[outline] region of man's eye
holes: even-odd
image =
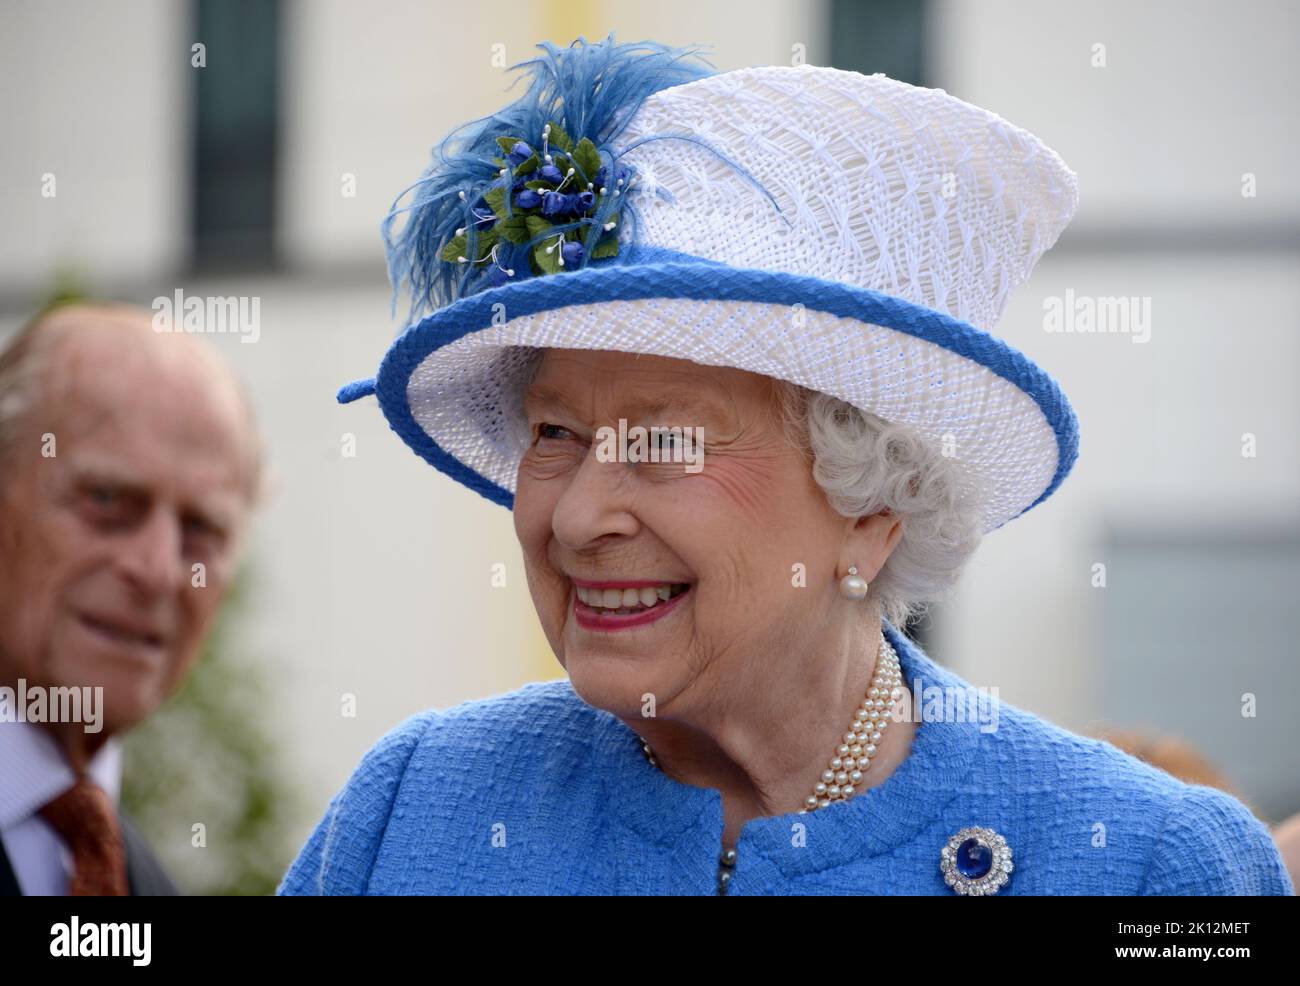
[[[85,488],[82,492],[82,500],[92,515],[98,519],[111,519],[123,513],[127,505],[126,499],[119,490],[109,486],[96,485]]]
[[[224,531],[215,525],[200,518],[187,518],[184,522],[184,533],[187,543],[192,546],[203,547],[219,547],[224,541]]]
[[[112,483],[88,482],[77,488],[74,504],[76,510],[85,523],[102,532],[109,533],[126,530],[138,522],[147,513],[149,505],[147,496],[139,491]]]

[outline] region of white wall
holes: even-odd
[[[1300,138],[1294,107],[1300,72],[1291,50],[1300,31],[1300,8],[1287,3],[1249,2],[1226,7],[1208,2],[1049,4],[997,0],[976,4],[944,1],[933,25],[937,75],[934,83],[1039,134],[1080,176],[1080,207],[1074,222],[1010,305],[997,331],[1058,378],[1081,420],[1080,459],[1054,497],[987,538],[938,625],[934,650],[976,683],[1000,686],[1003,697],[1077,729],[1103,716],[1104,592],[1133,592],[1133,587],[1092,588],[1092,564],[1104,561],[1103,534],[1110,522],[1195,531],[1249,527],[1293,531],[1300,520],[1300,336],[1299,175],[1295,167]],[[1050,334],[1043,329],[1043,299],[1071,289],[1079,295],[1149,298],[1152,340],[1139,345],[1128,335]],[[1258,197],[1242,198],[1242,173],[1257,175]],[[1242,434],[1257,435],[1258,457],[1242,458]],[[1090,68],[1094,42],[1106,44],[1106,68]]]
[[[0,240],[0,294],[33,298],[49,287],[53,272],[62,268],[105,284],[176,266],[185,242],[187,120],[183,114],[190,54],[185,4],[157,0],[112,4],[82,0],[56,4],[4,2],[0,41],[0,117],[5,132],[0,142],[0,212],[5,228]],[[42,196],[43,175],[54,175],[54,197]]]
[[[1095,0],[1085,3],[1045,3],[1032,0],[936,0],[930,38],[936,86],[995,111],[1044,138],[1080,176],[1080,226],[1120,221],[1153,225],[1190,219],[1247,223],[1300,217],[1300,176],[1293,164],[1300,150],[1300,129],[1295,125],[1294,96],[1300,76],[1295,57],[1296,38],[1300,36],[1300,6],[1286,0],[1242,0],[1228,7],[1214,0]],[[1240,174],[1249,171],[1259,175],[1260,198],[1246,201],[1239,194]],[[1091,68],[1094,44],[1105,45],[1106,68]]]

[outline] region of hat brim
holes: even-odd
[[[1043,501],[1059,486],[1077,459],[1079,424],[1057,381],[1016,349],[987,332],[948,315],[887,294],[814,277],[759,269],[741,269],[685,257],[647,262],[595,265],[569,273],[536,277],[460,299],[407,329],[390,347],[375,379],[344,386],[338,400],[346,402],[373,391],[391,427],[416,453],[444,473],[496,503],[512,509],[518,463],[526,447],[526,425],[522,425],[522,378],[538,348],[613,350],[686,359],[702,365],[733,367],[790,381],[840,398],[889,420],[908,423],[961,462],[971,495],[980,497],[986,534]]]

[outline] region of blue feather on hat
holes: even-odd
[[[500,111],[457,127],[435,147],[432,162],[420,179],[400,194],[382,225],[395,314],[397,297],[405,283],[412,299],[408,321],[491,286],[532,276],[529,257],[540,236],[523,243],[494,238],[491,262],[448,262],[443,255],[450,243],[463,244],[470,257],[480,257],[479,237],[498,218],[483,197],[494,189],[503,189],[507,212],[524,184],[508,171],[521,163],[497,138],[512,137],[526,143],[519,156],[541,140],[548,123],[560,127],[573,145],[586,137],[597,150],[607,181],[628,175],[610,149],[644,101],[655,92],[713,74],[714,67],[698,55],[699,47],[671,47],[649,41],[616,44],[612,32],[604,41],[592,43],[582,37],[565,49],[546,41],[537,46],[545,54],[511,67],[529,78],[526,94]],[[593,214],[566,223],[564,214],[546,235],[565,231],[585,247],[559,256],[576,258],[578,269],[592,259],[593,247],[620,212],[626,214],[635,236],[635,209],[630,202],[603,195]],[[551,202],[551,213],[560,213],[573,202]],[[399,232],[393,229],[400,216],[407,217]],[[414,198],[406,207],[399,204],[413,191]]]

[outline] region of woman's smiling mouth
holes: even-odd
[[[583,583],[576,579],[572,595],[574,619],[582,628],[599,631],[610,631],[642,626],[658,621],[679,607],[693,587],[688,583]]]

